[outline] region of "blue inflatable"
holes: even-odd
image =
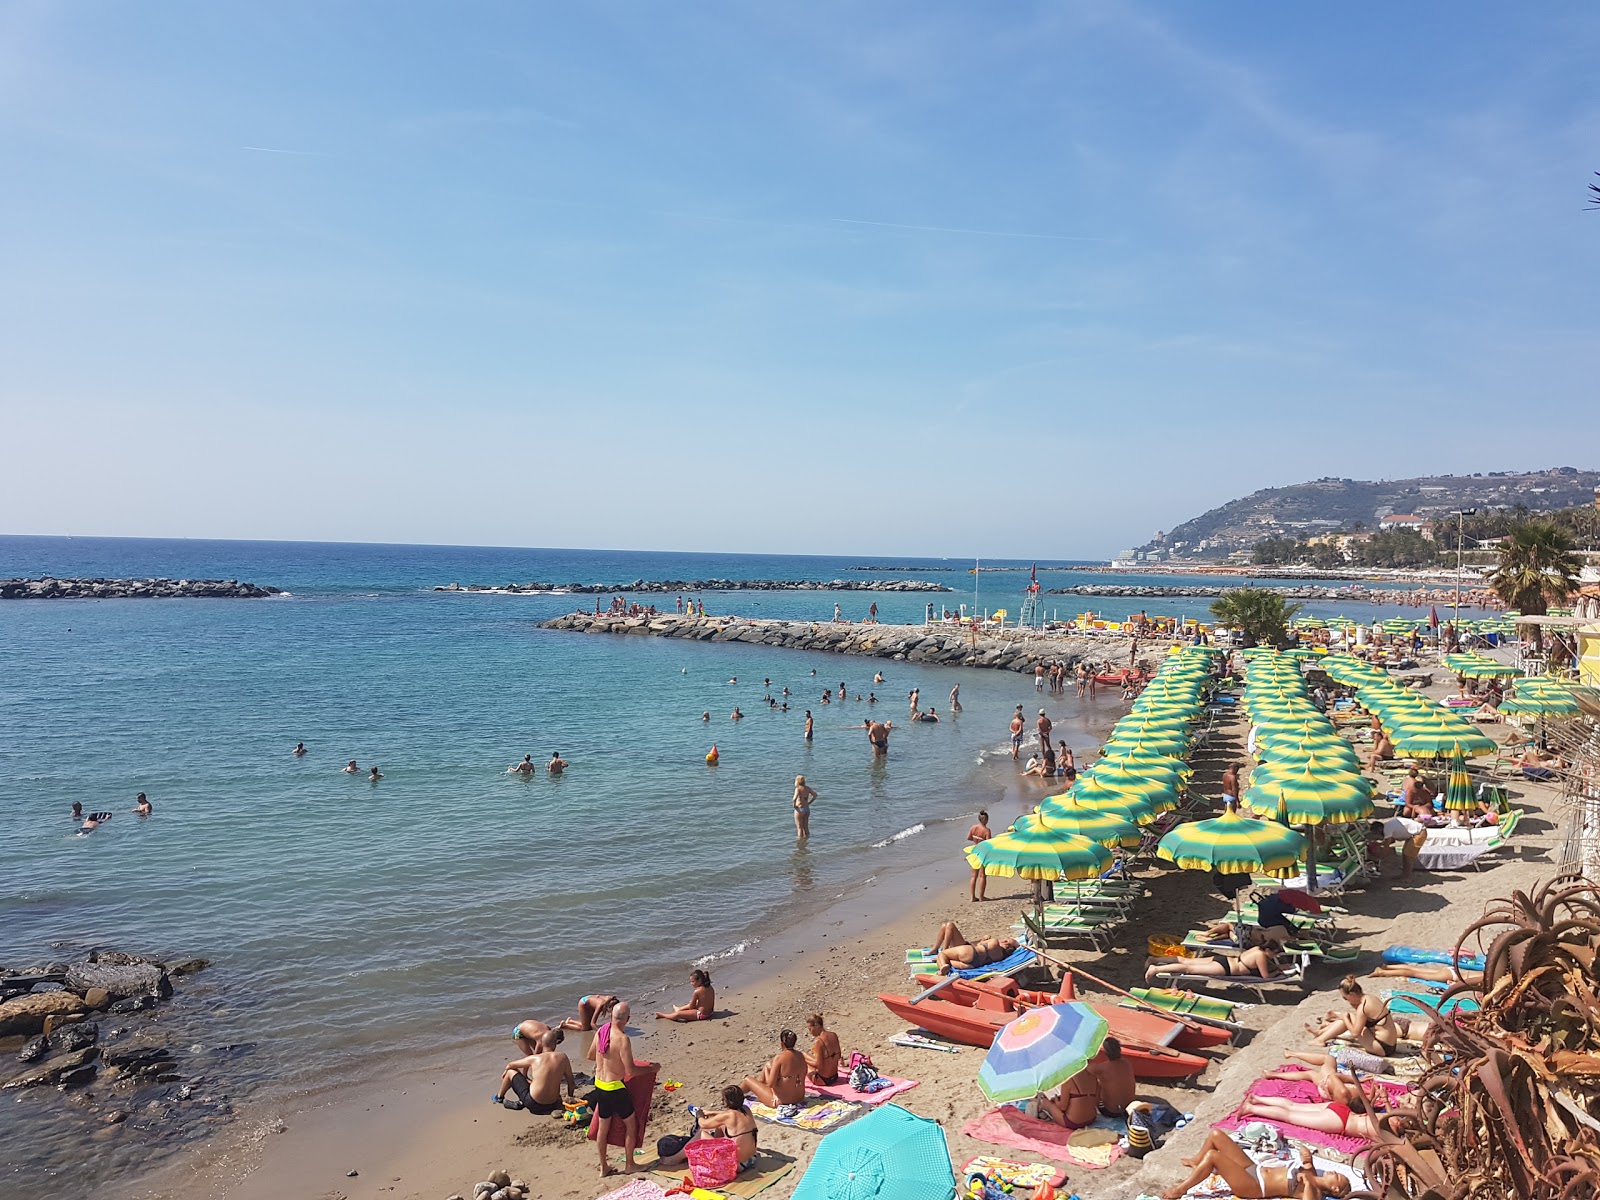
[[[1438,997],[1426,998],[1415,998],[1402,994],[1396,994],[1389,999],[1388,1004],[1392,1012],[1426,1015],[1427,1007],[1432,1007],[1443,1013],[1449,1013],[1457,1010],[1469,1012],[1476,1011],[1481,1007],[1479,1001],[1470,996],[1462,995],[1451,998],[1441,1005],[1436,1003]]]
[[[1384,962],[1392,964],[1430,964],[1449,965],[1454,961],[1450,951],[1407,946],[1390,946],[1384,950],[1382,955]],[[1485,964],[1483,956],[1463,954],[1458,963],[1460,969],[1481,971]]]

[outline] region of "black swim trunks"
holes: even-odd
[[[604,1118],[631,1117],[635,1111],[635,1106],[632,1098],[626,1087],[615,1089],[598,1088],[590,1095],[589,1100],[597,1117]]]

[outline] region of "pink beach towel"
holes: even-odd
[[[1237,1110],[1215,1123],[1214,1128],[1227,1132],[1232,1132],[1252,1122],[1260,1122],[1274,1127],[1287,1138],[1353,1155],[1369,1149],[1372,1143],[1366,1139],[1343,1134],[1327,1133],[1259,1116],[1244,1116]],[[1265,1079],[1254,1083],[1249,1091],[1259,1096],[1276,1096],[1300,1102],[1315,1102],[1320,1100],[1314,1085],[1307,1081],[1292,1081]]]
[[[599,1200],[665,1200],[665,1189],[655,1182],[644,1178],[636,1178],[620,1188],[605,1194]]]
[[[879,1076],[889,1082],[890,1086],[874,1092],[861,1092],[850,1086],[847,1077],[842,1077],[838,1084],[823,1086],[808,1078],[806,1082],[807,1095],[816,1094],[823,1097],[874,1106],[920,1085],[918,1081],[885,1076]]]
[[[1250,1090],[1253,1094],[1263,1097],[1278,1097],[1298,1102],[1313,1103],[1323,1099],[1311,1081],[1302,1079],[1285,1079],[1268,1076],[1257,1081]],[[1403,1101],[1411,1090],[1406,1084],[1377,1079],[1362,1074],[1363,1085],[1382,1084],[1391,1103]]]
[[[1074,1131],[1027,1116],[1012,1106],[1004,1105],[991,1110],[968,1122],[962,1129],[963,1134],[976,1140],[1010,1147],[1070,1163],[1086,1169],[1099,1169],[1122,1156],[1123,1149],[1112,1145],[1106,1162],[1098,1162],[1077,1156],[1068,1143]]]

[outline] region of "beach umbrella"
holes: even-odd
[[[1188,752],[1193,739],[1187,734],[1160,734],[1152,732],[1138,735],[1114,733],[1103,746],[1101,752],[1104,757],[1112,757],[1115,752],[1128,751],[1149,753],[1181,758]]]
[[[1575,696],[1554,691],[1529,690],[1519,686],[1517,695],[1500,703],[1499,708],[1500,713],[1518,716],[1536,716],[1542,719],[1548,717],[1569,717],[1579,715],[1582,710]]]
[[[1052,1091],[1082,1071],[1099,1051],[1109,1028],[1106,1019],[1085,1003],[1072,1002],[1032,1007],[999,1031],[979,1070],[978,1084],[991,1103],[1002,1103]]]
[[[1105,755],[1095,763],[1096,767],[1104,765],[1110,768],[1165,780],[1177,785],[1192,775],[1192,768],[1183,759],[1170,756],[1128,752]]]
[[[1048,808],[1042,805],[1033,813],[1023,815],[1012,827],[1015,832],[1030,834],[1041,832],[1082,837],[1106,847],[1130,847],[1139,845],[1142,839],[1133,810],[1125,808],[1079,806],[1066,799],[1052,803]]]
[[[1346,742],[1346,748],[1331,747],[1309,750],[1275,748],[1261,753],[1261,764],[1286,768],[1311,766],[1317,769],[1347,772],[1359,772],[1363,764],[1353,748]]]
[[[1476,808],[1477,800],[1464,756],[1458,753],[1451,755],[1443,804],[1445,810],[1458,811],[1470,811]]]
[[[1163,837],[1157,847],[1157,855],[1187,869],[1204,869],[1223,873],[1266,872],[1291,868],[1299,861],[1306,838],[1278,824],[1241,816],[1231,805],[1220,817],[1179,825]]]
[[[1446,757],[1457,752],[1467,756],[1494,754],[1498,751],[1497,743],[1463,724],[1461,732],[1447,729],[1418,731],[1404,730],[1391,736],[1397,753],[1407,757],[1424,758]]]
[[[1469,678],[1506,678],[1522,675],[1521,669],[1490,659],[1484,658],[1465,666],[1452,668],[1456,674]]]
[[[1135,771],[1103,766],[1098,763],[1079,777],[1066,794],[1070,798],[1106,804],[1125,804],[1130,800],[1138,800],[1158,813],[1177,808],[1181,801],[1178,787],[1169,780],[1147,776]]]
[[[981,869],[987,875],[1049,881],[1093,878],[1099,875],[1111,858],[1110,850],[1089,839],[1070,834],[1038,829],[1031,832],[1009,831],[974,845],[966,851],[967,862],[975,870]]]
[[[821,1137],[803,1177],[792,1193],[794,1200],[956,1200],[956,1185],[950,1153],[943,1128],[935,1121],[917,1116],[894,1103],[884,1103],[858,1119]]]
[[[1362,777],[1323,775],[1306,769],[1291,777],[1271,776],[1263,779],[1260,771],[1256,772],[1243,798],[1254,811],[1275,810],[1283,814],[1284,824],[1307,825],[1349,823],[1367,818],[1373,813],[1372,786]]]
[[[1258,754],[1267,751],[1339,752],[1341,747],[1350,748],[1350,743],[1338,735],[1330,732],[1276,731],[1269,729],[1257,735],[1255,746]]]

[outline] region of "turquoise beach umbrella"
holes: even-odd
[[[794,1200],[956,1200],[954,1171],[944,1130],[937,1122],[917,1116],[893,1103],[885,1103],[852,1123],[823,1136],[804,1175],[792,1194]]]

